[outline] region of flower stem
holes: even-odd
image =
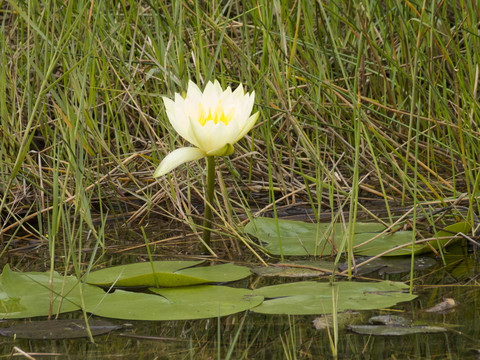
[[[207,170],[207,188],[205,208],[204,222],[203,224],[204,228],[203,237],[204,244],[203,247],[203,251],[206,252],[208,251],[207,246],[210,246],[211,229],[212,211],[213,197],[214,193],[215,177],[215,161],[214,156],[206,156]]]

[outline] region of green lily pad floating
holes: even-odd
[[[87,283],[102,286],[109,286],[114,285],[118,287],[177,287],[211,283],[221,283],[230,282],[242,279],[251,275],[250,269],[230,263],[226,264],[201,267],[192,267],[201,264],[204,261],[156,261],[151,263],[147,262],[123,265],[107,268],[90,273],[87,278]]]
[[[457,233],[468,233],[471,229],[471,225],[467,222],[460,222],[447,226],[436,233],[437,239],[432,240],[428,243],[419,243],[414,245],[404,246],[412,243],[412,231],[398,231],[392,234],[386,234],[379,237],[369,243],[360,246],[353,251],[357,254],[362,255],[374,256],[397,247],[402,247],[384,255],[387,256],[394,256],[411,255],[412,251],[416,255],[431,253],[433,249],[437,250],[451,244],[457,243],[459,239],[452,239]],[[358,240],[366,238],[371,239],[379,234],[361,234]],[[357,238],[354,243],[357,244]]]
[[[208,318],[224,316],[247,310],[258,305],[263,301],[263,296],[253,295],[251,290],[211,285],[199,285],[193,286],[162,289],[154,288],[149,289],[156,294],[139,293],[117,290],[113,293],[109,294],[99,303],[89,303],[86,310],[99,316],[131,320],[187,320]]]
[[[84,298],[88,297],[98,301],[106,294],[102,289],[89,285],[83,284],[75,277],[68,276],[64,277],[54,271],[53,276],[53,287],[50,286],[50,272],[28,272],[24,273],[11,271],[7,264],[0,276],[0,319],[8,319],[41,316],[49,315],[50,311],[53,315],[77,310],[81,308],[81,294],[83,294]]]
[[[4,328],[0,328],[0,335],[24,339],[66,339],[86,337],[89,336],[84,319],[70,319],[66,320],[34,321],[31,322],[23,323]],[[121,326],[115,325],[105,320],[97,319],[93,320],[88,320],[89,328],[93,336],[105,334],[111,331],[121,329]]]
[[[389,336],[397,336],[417,334],[437,333],[446,332],[447,330],[446,328],[435,326],[402,326],[380,325],[351,325],[346,328],[356,333],[364,335]]]
[[[375,283],[363,282],[338,282],[333,284],[307,281],[264,287],[254,290],[253,294],[265,297],[264,302],[251,311],[266,314],[284,314],[295,315],[328,314],[333,312],[332,288],[335,297],[337,312],[348,310],[365,310],[387,308],[402,302],[414,300],[417,296],[405,292],[408,288],[404,283],[385,281]]]
[[[245,230],[248,234],[257,237],[266,251],[274,255],[297,255],[301,256],[308,255],[325,256],[337,253],[345,233],[345,226],[341,224],[320,223],[316,224],[296,221],[267,218],[256,218],[245,226]],[[451,239],[434,240],[428,244],[421,244],[411,245],[413,235],[412,231],[399,231],[379,235],[386,228],[382,225],[375,223],[355,223],[354,250],[355,255],[375,256],[390,251],[384,256],[393,256],[419,254],[431,252],[431,247],[438,249],[448,243],[452,243]],[[443,230],[438,232],[438,237],[452,236],[460,232],[467,233],[471,228],[467,222],[461,222],[447,227]],[[279,230],[277,233],[277,221]]]

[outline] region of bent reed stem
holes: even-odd
[[[203,227],[204,227],[203,234],[203,247],[202,251],[207,253],[208,249],[207,246],[210,246],[211,232],[212,208],[214,191],[215,179],[215,161],[214,156],[206,156],[207,170],[207,190],[205,208],[204,220]]]

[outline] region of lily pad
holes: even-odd
[[[434,326],[399,326],[377,325],[351,325],[346,328],[352,331],[359,334],[367,335],[396,336],[417,334],[436,333],[446,332],[448,330],[446,328]]]
[[[65,339],[87,337],[89,336],[84,319],[72,319],[68,320],[33,321],[31,322],[23,323],[4,328],[0,328],[0,335],[24,339]],[[89,328],[93,336],[101,335],[111,331],[121,329],[121,326],[115,325],[105,320],[89,320],[88,322]]]
[[[306,255],[325,256],[337,253],[340,245],[345,235],[345,226],[341,224],[320,223],[316,224],[296,221],[267,218],[256,218],[245,226],[245,231],[249,234],[258,238],[262,247],[272,255]],[[413,235],[413,231],[398,231],[391,233],[380,234],[386,227],[376,223],[356,223],[354,235],[354,251],[355,255],[375,256],[387,252],[386,256],[393,256],[419,254],[430,252],[432,247],[437,249],[451,242],[451,239],[433,240],[428,244],[421,244],[411,245]],[[466,232],[470,231],[470,226],[466,221],[448,226],[437,234],[437,237],[452,236],[459,232]]]
[[[107,294],[101,302],[96,304],[90,302],[87,306],[87,311],[104,317],[133,320],[184,320],[208,318],[224,316],[243,311],[259,305],[263,300],[262,296],[254,295],[251,290],[222,286],[206,285],[160,289],[154,288],[149,289],[156,294],[139,293],[117,290],[113,293]]]
[[[234,288],[223,286],[203,285],[158,289],[149,289],[158,294],[139,293],[120,290],[108,294],[100,288],[92,285],[84,284],[74,277],[68,276],[64,277],[57,273],[53,273],[53,292],[50,291],[49,284],[50,274],[33,272],[24,273],[12,272],[7,265],[0,277],[0,318],[19,318],[48,315],[52,298],[52,310],[53,314],[81,309],[82,295],[86,311],[97,315],[114,318],[134,320],[176,320],[195,319],[222,316],[242,311],[258,305],[263,301],[263,297],[253,295],[251,290]],[[238,279],[238,274],[249,275],[250,271],[246,268],[236,266],[231,264],[206,267],[195,274],[204,278],[196,277],[193,278],[212,281],[229,281]],[[182,275],[187,279],[192,279],[191,275]],[[214,270],[218,273],[213,275]]]
[[[408,288],[404,283],[385,281],[375,283],[363,282],[338,282],[333,284],[308,281],[269,286],[253,290],[253,294],[264,296],[266,301],[251,311],[266,314],[287,314],[292,315],[325,314],[333,313],[333,301],[336,301],[336,308],[339,312],[347,310],[363,310],[387,308],[402,302],[413,300],[416,296],[405,292]],[[332,297],[332,289],[335,298]]]
[[[201,264],[204,261],[156,261],[151,263],[149,262],[130,264],[107,268],[90,273],[87,279],[88,283],[101,286],[109,286],[114,285],[118,287],[176,287],[212,283],[221,283],[230,282],[242,279],[251,275],[250,270],[246,267],[239,266],[231,263],[219,265],[200,267],[192,267]]]
[[[383,235],[366,244],[362,244],[353,251],[357,254],[360,255],[374,256],[390,250],[385,256],[394,256],[411,255],[412,251],[416,255],[431,253],[433,249],[437,250],[460,240],[452,237],[459,233],[467,233],[472,229],[468,222],[460,222],[448,226],[436,233],[437,239],[430,240],[428,243],[421,243],[405,246],[407,244],[411,244],[412,240],[412,231],[398,231],[394,233]],[[361,234],[358,239],[354,239],[356,245],[358,240],[366,238],[371,239],[379,234]],[[394,247],[398,247],[398,249],[391,251]]]
[[[8,319],[41,316],[46,316],[51,312],[53,315],[77,310],[81,308],[81,296],[93,298],[98,300],[105,294],[102,289],[89,285],[81,283],[77,278],[69,276],[62,276],[54,271],[51,286],[50,284],[50,273],[46,272],[28,272],[24,273],[11,271],[7,264],[0,276],[0,318]]]

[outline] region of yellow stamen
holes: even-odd
[[[232,108],[228,114],[225,114],[225,110],[222,105],[220,100],[219,100],[213,114],[211,108],[208,109],[208,116],[206,113],[200,102],[199,105],[199,110],[200,116],[198,122],[203,126],[209,121],[213,121],[215,125],[219,122],[225,123],[223,124],[228,125],[231,120],[233,116],[234,109]]]

